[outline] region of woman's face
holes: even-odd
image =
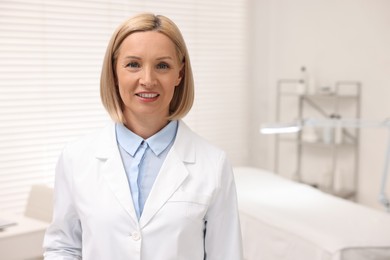
[[[137,32],[130,35],[123,41],[120,47],[116,67],[116,77],[120,95],[124,105],[123,109],[123,113],[127,122],[135,121],[134,119],[155,119],[160,120],[165,119],[169,114],[169,106],[173,97],[174,91],[181,81],[181,74],[182,64],[178,59],[174,44],[168,37],[161,33],[154,31],[148,31],[146,32]]]

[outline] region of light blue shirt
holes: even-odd
[[[145,203],[163,163],[171,147],[176,136],[178,121],[171,121],[170,123],[157,133],[145,140],[131,131],[122,124],[118,123],[116,125],[116,136],[119,149],[129,184],[135,210],[139,219],[142,213]]]

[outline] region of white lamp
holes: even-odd
[[[278,134],[291,133],[295,133],[301,130],[302,128],[302,121],[298,120],[297,121],[286,123],[267,123],[262,125],[259,131],[263,134]]]
[[[306,119],[298,120],[292,122],[268,123],[262,124],[259,131],[263,134],[274,134],[295,133],[301,131],[304,126],[326,127],[330,127],[334,128],[338,127],[349,128],[387,128],[389,131],[389,135],[386,155],[385,156],[383,171],[379,195],[379,202],[385,207],[388,212],[390,212],[390,203],[389,199],[386,194],[386,187],[388,176],[388,172],[390,164],[390,118],[383,121],[366,120],[354,118],[350,119],[346,118],[339,118],[321,119],[310,118]]]

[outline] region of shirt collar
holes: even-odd
[[[134,157],[134,156],[142,142],[145,141],[156,156],[158,156],[172,143],[175,138],[177,130],[178,122],[176,121],[171,121],[162,129],[158,132],[152,136],[145,140],[141,137],[137,135],[120,123],[116,123],[116,136],[118,144],[129,154]]]

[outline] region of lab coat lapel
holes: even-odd
[[[179,120],[179,127],[175,142],[167,156],[156,179],[152,189],[145,204],[143,212],[140,219],[140,228],[144,227],[167,201],[180,186],[187,177],[189,173],[186,164],[195,162],[195,150],[190,136],[191,132],[183,122]]]
[[[101,135],[99,140],[96,141],[101,143],[100,144],[96,152],[96,158],[102,162],[101,173],[108,185],[111,191],[115,197],[125,210],[131,217],[136,223],[138,222],[133,203],[130,190],[128,183],[127,178],[118,148],[117,146],[115,134],[115,125],[113,124],[104,130],[105,132]]]

